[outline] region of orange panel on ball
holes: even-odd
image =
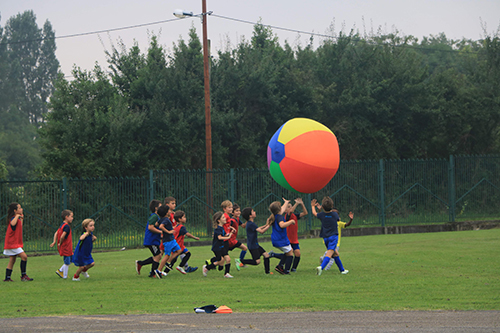
[[[280,162],[280,167],[283,174],[288,183],[293,188],[297,191],[303,193],[313,193],[318,191],[328,184],[338,170],[338,163],[336,167],[325,168],[314,166],[286,157]]]
[[[333,169],[338,169],[340,158],[338,142],[335,136],[331,132],[323,131],[310,131],[299,136],[289,141],[285,146],[285,156],[288,158],[299,161],[306,161],[310,165],[322,168]]]

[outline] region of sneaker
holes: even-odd
[[[89,278],[90,277],[88,273],[89,272],[83,272],[80,274],[86,278]]]
[[[347,275],[349,271],[347,270],[345,270],[340,273],[345,275],[346,273]]]
[[[246,265],[242,263],[241,262],[239,266],[243,268],[247,267],[246,266]]]
[[[63,276],[63,272],[62,271],[58,269],[58,271],[57,269],[55,273],[61,278],[65,278]]]
[[[296,270],[297,269],[293,268],[289,271],[292,272],[296,272]]]
[[[24,274],[21,278],[21,281],[33,281],[33,279],[31,278],[29,278],[29,276],[25,274],[25,276]]]
[[[239,258],[236,258],[235,261],[236,267],[239,272],[241,268],[240,264],[241,266],[241,262]]]
[[[273,258],[275,254],[276,253],[272,250],[267,253],[270,255],[270,258]]]
[[[80,281],[80,278],[78,277],[73,277],[72,280],[75,281]]]
[[[136,271],[138,275],[140,275],[140,271],[142,267],[142,265],[140,265],[138,260],[135,261],[136,265]]]
[[[154,272],[157,278],[160,279],[164,276],[163,275],[161,271],[157,270],[154,271]]]
[[[171,264],[167,263],[165,265],[164,271],[168,273],[172,270],[172,268]]]
[[[3,280],[5,282],[15,282],[10,278]]]
[[[191,273],[197,270],[199,268],[197,267],[191,267],[189,266],[186,270],[185,268],[186,273]]]
[[[276,271],[281,274],[285,274],[285,272],[283,268],[279,266],[277,266],[275,267],[275,271]]]
[[[163,271],[161,271],[162,276],[166,276],[169,274],[167,272]]]
[[[211,264],[211,260],[209,259],[205,261],[206,266],[209,266]]]
[[[264,274],[274,275],[274,273],[272,272],[267,272]]]
[[[233,278],[233,276],[228,273],[227,272],[224,276],[224,278]]]
[[[185,269],[179,266],[177,266],[176,269],[183,274],[187,274],[188,273],[184,270]]]
[[[321,266],[317,266],[319,267],[316,267],[316,275],[318,275],[318,276],[322,274],[322,270]]]
[[[206,277],[207,275],[208,270],[206,265],[203,265],[202,270],[203,276]]]

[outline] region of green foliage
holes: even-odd
[[[301,259],[297,272],[289,276],[265,275],[263,264],[245,267],[239,272],[231,268],[234,279],[224,279],[222,272],[209,271],[207,277],[202,277],[201,264],[212,255],[209,246],[189,247],[192,254],[189,265],[201,267],[196,272],[184,275],[174,271],[161,280],[146,277],[151,266],[143,267],[139,276],[134,271],[134,260],[147,258],[151,253],[146,249],[93,254],[96,265],[89,271],[90,279],[82,277],[80,282],[59,279],[54,272],[63,263],[59,255],[28,258],[28,273],[35,281],[20,285],[17,262],[13,274],[14,283],[4,284],[1,294],[10,302],[2,313],[3,317],[127,314],[160,313],[192,313],[194,307],[212,304],[228,306],[235,312],[336,311],[452,310],[500,310],[498,276],[500,272],[497,264],[500,229],[493,230],[353,237],[343,237],[340,253],[344,266],[351,272],[341,276],[335,266],[318,277],[314,273],[324,249],[322,239],[301,239]],[[145,290],[159,290],[169,301],[162,302],[152,301]],[[262,246],[268,251],[273,248],[269,242],[262,242]],[[472,280],[475,292],[463,292],[471,288]],[[70,276],[75,272],[75,266],[70,266]],[[240,254],[237,250],[231,253],[231,258]],[[271,268],[277,264],[277,259],[272,259]],[[95,234],[102,239],[97,227]]]

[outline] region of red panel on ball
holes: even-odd
[[[331,132],[323,131],[311,131],[300,135],[285,144],[285,156],[288,158],[299,161],[307,161],[308,165],[329,169],[333,169],[337,170],[340,162],[339,146],[336,137]],[[285,175],[288,181],[288,175]],[[335,174],[335,171],[332,176]]]
[[[282,172],[288,183],[293,188],[297,191],[303,193],[313,193],[318,191],[328,184],[328,183],[333,177],[337,171],[338,165],[334,168],[332,167],[328,168],[318,167],[292,159],[287,156],[281,161],[280,166]]]

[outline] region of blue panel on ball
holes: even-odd
[[[283,126],[282,125],[275,134],[274,134],[269,143],[269,148],[271,149],[271,153],[272,161],[279,164],[281,161],[285,156],[285,148],[283,144],[277,141],[280,134],[281,130]],[[270,161],[268,161],[269,165]]]

